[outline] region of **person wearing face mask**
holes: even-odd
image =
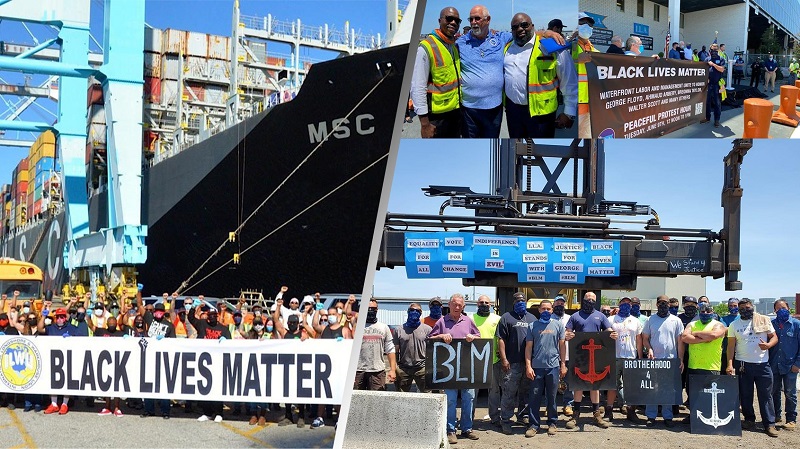
[[[127,330],[122,328],[124,326],[119,326],[115,317],[111,316],[106,321],[106,327],[93,329],[93,337],[121,337],[128,335]],[[120,399],[117,397],[105,397],[105,406],[98,414],[98,416],[113,416],[120,417],[124,416],[119,407],[120,405]]]
[[[684,329],[691,322],[698,320],[697,305],[698,302],[696,298],[692,296],[684,296],[682,299],[682,303],[684,312],[678,315],[678,317],[684,325]],[[687,370],[682,371],[682,388],[686,390],[688,378]],[[690,349],[688,346],[685,348],[683,362],[684,366],[688,365],[688,362]],[[689,404],[687,400],[684,404],[687,408]]]
[[[10,318],[8,313],[0,313],[0,335],[20,335],[19,331],[15,325],[17,312],[12,309],[11,318]]]
[[[710,301],[708,297],[704,295],[698,298],[698,310],[710,306]],[[719,315],[715,312],[713,312],[713,316],[712,318],[717,321],[722,321]],[[713,311],[713,306],[712,309]]]
[[[577,39],[572,41],[572,47],[571,54],[576,68],[578,80],[578,138],[592,138],[589,109],[588,78],[585,63],[590,60],[588,53],[598,51],[589,40],[592,34],[592,28],[595,22],[593,18],[584,12],[578,13],[578,20]]]
[[[235,310],[232,314],[232,318],[230,323],[228,323],[228,329],[233,339],[244,339],[246,334],[249,330],[251,325],[245,323],[242,312],[239,310]]]
[[[565,327],[570,317],[566,312],[566,298],[561,293],[555,296],[553,303],[553,314],[554,318],[559,320]],[[562,380],[564,384],[564,389],[562,399],[562,413],[566,416],[570,418],[573,414],[574,393],[570,388],[566,375]],[[568,346],[565,349],[565,363],[568,364],[569,358]]]
[[[785,398],[785,422],[782,429],[792,431],[796,429],[797,409],[797,378],[800,371],[800,321],[792,317],[787,302],[780,299],[774,302],[774,309],[776,316],[772,321],[779,342],[769,350],[769,361],[773,374],[773,402],[775,409],[776,422],[780,422],[782,406],[780,396],[783,391]]]
[[[773,374],[769,361],[769,350],[778,344],[778,337],[769,317],[755,313],[751,300],[744,298],[738,302],[740,319],[733,321],[728,329],[728,349],[727,374],[739,376],[739,393],[743,418],[742,426],[743,430],[755,430],[754,393],[754,383],[758,398],[760,412],[765,432],[769,437],[777,437],[775,409],[773,399]],[[733,364],[734,356],[737,361],[737,367]]]
[[[422,307],[417,303],[411,303],[407,311],[407,320],[394,334],[393,340],[397,357],[396,381],[395,386],[398,391],[405,392],[410,392],[412,383],[416,383],[417,391],[424,393],[428,392],[425,383],[425,365],[427,342],[427,335],[431,332],[431,327],[421,321]]]
[[[378,302],[372,297],[369,304],[354,384],[354,389],[360,390],[383,391],[387,382],[391,383],[395,382],[397,369],[396,358],[396,350],[391,332],[387,325],[377,320]],[[386,364],[384,360],[389,360],[389,370],[386,372]]]
[[[57,308],[54,314],[55,319],[53,323],[46,327],[44,324],[45,314],[41,316],[38,323],[38,333],[41,335],[66,337],[75,336],[87,336],[89,335],[69,322],[67,315],[67,310],[64,308]],[[67,414],[69,410],[68,406],[69,396],[64,395],[62,404],[59,406],[57,402],[58,395],[51,395],[51,403],[44,412],[46,414],[52,414],[58,412],[59,416]]]
[[[770,85],[770,91],[774,93],[775,82],[778,65],[774,58],[773,54],[769,54],[768,59],[764,64],[765,73],[764,84],[764,90],[766,93],[767,86]]]
[[[323,315],[321,310],[316,311],[313,318],[314,328],[319,338],[328,339],[352,339],[353,337],[349,328],[341,324],[341,317],[336,307],[332,307],[327,310],[327,315]]]
[[[616,359],[633,359],[642,358],[643,349],[642,340],[643,323],[636,317],[632,315],[632,298],[624,297],[619,300],[619,311],[611,320],[612,329],[619,335],[616,341]],[[605,409],[604,419],[610,422],[613,421],[613,411],[614,403],[617,397],[617,390],[607,390],[607,405]],[[618,389],[623,403],[625,403],[624,396],[622,370],[621,364],[615,368]],[[636,414],[636,405],[627,404],[626,418],[635,424],[641,424],[640,420]]]
[[[720,320],[727,328],[735,319],[739,318],[738,313],[738,298],[729,298],[728,303],[728,314],[720,318]],[[723,338],[722,347],[722,361],[721,374],[725,376],[727,365],[727,333],[725,338]]]
[[[228,327],[219,322],[219,314],[217,310],[213,308],[209,310],[205,320],[200,319],[201,308],[196,308],[195,313],[187,315],[192,326],[197,330],[198,339],[218,340],[222,341],[231,339],[231,335]],[[223,421],[223,403],[220,401],[203,401],[201,405],[203,413],[198,419],[199,422],[209,421],[212,415],[214,422],[219,423]]]
[[[528,410],[530,425],[526,431],[525,436],[529,438],[537,434],[541,424],[540,415],[540,406],[542,397],[546,397],[546,403],[548,423],[548,435],[554,435],[557,431],[558,416],[556,402],[559,380],[567,375],[566,356],[565,329],[561,321],[552,315],[553,306],[549,300],[543,299],[539,306],[539,319],[529,324],[525,340],[524,356],[526,376],[531,382],[530,394],[527,403],[533,405]]]
[[[556,128],[571,128],[577,115],[577,75],[569,52],[561,51],[554,55],[545,55],[540,47],[540,38],[534,34],[535,27],[530,17],[524,13],[518,13],[512,18],[511,25],[513,40],[505,45],[503,63],[505,104],[507,126],[510,138],[554,138]],[[557,90],[560,89],[564,99],[564,112],[556,117],[558,105]]]
[[[492,301],[490,297],[486,295],[479,295],[477,302],[477,311],[472,317],[481,334],[487,336],[493,336],[495,340],[494,346],[495,350],[492,363],[493,376],[488,395],[488,413],[489,419],[493,426],[497,427],[501,427],[501,370],[498,338],[496,333],[501,317],[492,310]]]
[[[680,319],[670,312],[670,303],[673,301],[664,294],[656,298],[657,313],[651,316],[643,326],[642,333],[642,346],[646,350],[648,359],[678,359],[682,373],[684,369],[683,361],[685,345],[681,341],[681,337],[684,327]],[[674,410],[672,405],[666,404],[660,404],[665,426],[669,428],[674,427]],[[647,419],[646,427],[655,427],[659,405],[646,405],[645,412]]]
[[[713,308],[706,302],[702,302],[698,309],[698,319],[689,323],[685,328],[682,334],[681,341],[690,346],[687,368],[687,376],[719,375],[721,368],[722,341],[728,331],[722,322],[713,319]],[[687,397],[690,391],[687,387]],[[690,398],[686,399],[691,405]]]
[[[85,321],[91,333],[92,333],[97,329],[102,329],[106,328],[106,324],[109,317],[111,316],[109,312],[106,311],[104,306],[101,302],[97,302],[95,306],[92,310],[92,315],[88,317]]]
[[[432,328],[436,323],[442,316],[443,312],[441,299],[438,296],[431,299],[429,303],[429,312],[428,316],[424,317],[423,322],[425,324]]]
[[[670,298],[669,301],[668,306],[668,310],[671,315],[673,315],[677,317],[679,313],[679,307],[680,301],[676,298]]]
[[[711,117],[712,111],[714,116],[714,127],[720,127],[721,105],[721,96],[720,89],[724,87],[724,82],[720,85],[725,69],[725,60],[719,55],[717,43],[710,45],[710,54],[705,60],[709,67],[709,77],[707,93],[706,115],[704,119],[700,121],[701,124],[709,122]]]
[[[575,332],[590,332],[609,331],[612,339],[617,339],[617,334],[613,329],[609,319],[595,309],[596,301],[596,294],[592,292],[586,292],[581,302],[581,307],[579,311],[571,315],[566,326],[566,330],[565,339],[568,341],[575,337]],[[593,422],[600,428],[608,428],[609,424],[604,418],[604,412],[600,405],[600,394],[599,390],[591,390],[589,394],[592,405]],[[578,390],[574,391],[575,405],[573,415],[570,420],[566,422],[566,428],[571,429],[577,427],[577,422],[580,417],[581,409],[581,403],[583,396],[583,391]]]
[[[526,310],[526,297],[524,293],[518,292],[513,295],[513,306],[512,310],[503,314],[497,327],[496,333],[500,363],[500,385],[502,393],[501,405],[502,432],[508,435],[512,434],[511,419],[517,410],[517,422],[521,423],[530,418],[526,405],[529,397],[530,381],[526,375],[525,348],[529,325],[536,321],[536,317]],[[481,328],[481,335],[485,335]]]

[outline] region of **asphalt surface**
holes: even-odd
[[[225,410],[223,423],[197,422],[198,413],[185,414],[180,406],[173,406],[170,420],[165,420],[160,416],[140,418],[141,411],[123,407],[124,417],[97,416],[103,404],[99,401],[91,408],[87,408],[80,397],[80,404],[61,417],[57,414],[45,415],[41,412],[24,412],[21,407],[14,410],[0,407],[0,448],[117,448],[129,447],[142,448],[172,448],[181,447],[206,448],[332,448],[335,432],[333,421],[327,421],[325,427],[310,429],[310,419],[302,429],[295,426],[277,426],[277,421],[283,417],[283,412],[272,411],[267,416],[267,426],[263,427],[248,425],[249,415],[232,416],[230,410]]]

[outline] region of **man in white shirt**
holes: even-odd
[[[510,138],[554,138],[556,128],[572,128],[577,112],[577,75],[570,53],[563,50],[554,55],[544,53],[539,45],[540,38],[534,35],[534,26],[530,17],[523,13],[518,13],[511,20],[511,29],[515,39],[507,45],[504,57],[504,86],[506,118]],[[558,106],[557,101],[556,89],[560,89],[564,98],[564,112],[556,116]],[[533,76],[538,83],[530,83]]]
[[[755,314],[752,302],[746,298],[739,300],[739,319],[732,322],[728,328],[727,374],[739,376],[739,392],[743,417],[742,428],[746,430],[753,430],[755,426],[755,414],[753,404],[754,395],[753,384],[758,395],[759,408],[766,434],[771,437],[778,437],[775,425],[775,413],[772,395],[773,385],[773,375],[769,360],[769,349],[778,344],[778,337],[769,318],[759,314]],[[734,354],[738,367],[733,364]]]
[[[619,308],[618,313],[611,318],[612,329],[617,332],[618,336],[616,340],[616,355],[617,359],[633,359],[642,358],[642,338],[643,324],[639,319],[631,314],[632,305],[631,298],[624,297],[619,300]],[[607,390],[607,405],[605,409],[605,418],[608,422],[613,420],[613,408],[617,395],[617,390]],[[636,416],[636,407],[630,404],[627,408],[627,419],[632,422],[636,423],[640,423],[640,419]],[[616,368],[617,383],[619,386],[620,394],[624,400],[624,395],[622,373],[621,365]]]

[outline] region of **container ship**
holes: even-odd
[[[229,38],[174,30],[147,30],[145,46],[142,217],[148,227],[146,264],[136,267],[137,279],[148,295],[180,290],[189,295],[236,296],[242,288],[272,292],[287,284],[295,295],[319,292],[358,292],[362,290],[408,50],[408,43],[309,64],[298,59],[288,61],[249,49],[238,58],[236,79],[230,76]],[[55,135],[45,131],[32,146],[28,157],[13,170],[11,184],[2,187],[2,255],[33,262],[44,270],[44,289],[61,292],[65,284],[88,283],[77,274],[67,275],[64,262],[67,222],[60,193],[60,178]],[[90,79],[87,97],[87,132],[86,163],[91,231],[107,227],[109,202],[105,185],[105,118],[101,88]],[[244,104],[238,119],[226,124],[226,97],[235,88]],[[269,79],[285,79],[277,85]],[[238,236],[226,240],[238,228]]]

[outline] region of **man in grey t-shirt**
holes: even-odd
[[[532,382],[528,403],[533,406],[529,406],[530,426],[525,433],[525,437],[534,437],[538,431],[540,424],[540,405],[543,394],[546,398],[548,418],[548,435],[556,434],[558,417],[556,405],[556,397],[560,378],[567,374],[566,359],[565,326],[557,319],[552,319],[552,303],[548,300],[542,300],[539,306],[540,319],[529,325],[529,329],[526,339],[525,353],[526,375]]]
[[[427,335],[431,332],[431,327],[421,322],[422,308],[418,303],[409,304],[407,321],[394,334],[394,343],[397,356],[396,385],[397,391],[410,392],[412,383],[416,382],[418,392],[427,392],[425,382],[425,365],[427,342]]]
[[[354,389],[380,391],[384,390],[386,381],[393,383],[395,379],[396,365],[396,358],[394,342],[389,327],[385,324],[377,321],[378,302],[374,299],[370,299],[365,328],[363,336],[355,379]],[[383,355],[388,359],[390,368],[387,373]]]
[[[662,295],[657,298],[657,314],[650,317],[644,325],[642,333],[642,343],[647,352],[649,359],[677,358],[680,363],[681,372],[684,370],[683,361],[685,346],[680,340],[684,327],[681,319],[669,312],[669,296]],[[646,405],[645,412],[648,427],[654,427],[659,405]],[[661,405],[665,427],[674,427],[673,420],[674,414],[672,405]]]

